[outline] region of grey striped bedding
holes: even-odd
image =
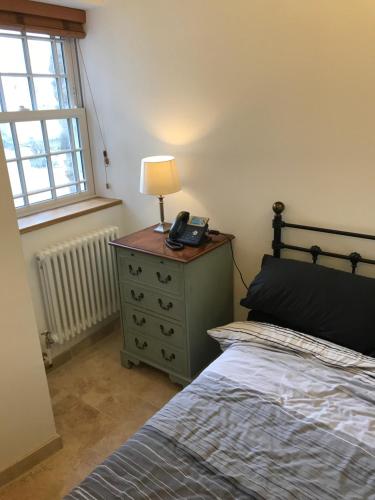
[[[223,347],[224,353],[215,361],[191,384],[176,396],[125,444],[111,455],[68,495],[66,499],[233,499],[375,499],[375,360],[333,344],[282,328],[250,322],[237,322],[209,332]]]

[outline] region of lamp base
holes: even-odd
[[[159,223],[154,229],[155,232],[164,233],[168,233],[170,229],[171,225],[170,223],[162,222],[164,223]]]

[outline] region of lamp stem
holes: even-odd
[[[170,224],[164,222],[164,197],[161,195],[158,196],[159,201],[160,215],[160,222],[157,227],[155,227],[154,231],[161,233],[165,233],[169,232]]]
[[[161,195],[159,195],[159,199],[160,217],[160,221],[161,225],[164,225],[164,197]]]

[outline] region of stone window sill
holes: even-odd
[[[122,200],[118,199],[99,197],[95,197],[90,199],[78,202],[65,206],[43,211],[39,213],[18,218],[18,224],[20,233],[22,234],[40,229],[65,221],[88,214],[122,204]]]

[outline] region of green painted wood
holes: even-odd
[[[138,332],[152,337],[161,342],[165,343],[184,349],[186,344],[186,334],[185,329],[182,323],[179,323],[158,315],[150,313],[144,309],[134,307],[129,304],[125,304],[123,313],[125,324],[125,329],[127,330],[131,329]]]
[[[183,278],[183,268],[182,264],[171,261],[124,250],[120,250],[120,254],[118,260],[118,272],[120,282],[130,281],[149,286],[170,294],[182,295],[184,287]]]
[[[121,297],[128,303],[157,313],[172,319],[176,319],[182,321],[185,319],[185,305],[184,300],[171,295],[168,295],[154,290],[149,287],[137,285],[129,282],[120,284],[121,292]]]
[[[188,263],[181,263],[126,249],[117,248],[116,253],[120,285],[121,313],[124,338],[124,348],[121,353],[122,364],[127,367],[142,361],[167,372],[172,380],[183,385],[187,384],[220,353],[218,344],[209,337],[206,332],[210,328],[233,321],[233,268],[229,242],[211,251]],[[165,280],[168,275],[171,279]]]

